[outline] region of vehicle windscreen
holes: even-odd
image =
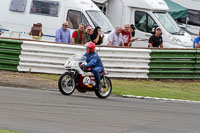
[[[108,33],[112,31],[113,30],[114,30],[113,26],[112,25],[106,17],[101,11],[88,10],[87,13],[91,19],[95,27],[98,26],[102,27],[101,28],[101,31],[105,33]]]
[[[67,59],[74,61],[77,61],[80,62],[78,61],[82,62],[86,60],[86,57],[81,54],[80,55],[78,54],[76,55],[71,56]]]
[[[171,16],[167,13],[154,13],[154,14],[158,20],[159,20],[162,25],[169,33],[174,34],[180,34],[180,29],[177,24]]]

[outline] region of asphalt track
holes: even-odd
[[[117,97],[110,97],[106,100],[98,99],[95,95],[87,94],[75,94],[71,96],[62,96],[59,92],[35,90],[19,88],[14,88],[0,87],[0,129],[6,129],[20,131],[27,133],[200,133],[200,103],[174,102],[169,101],[149,100],[129,99]]]

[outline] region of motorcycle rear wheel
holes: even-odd
[[[68,95],[68,96],[72,94],[74,92],[75,88],[75,82],[71,75],[69,73],[65,73],[61,75],[58,82],[59,91],[64,95]]]
[[[103,81],[101,81],[102,85],[102,87],[99,91],[98,89],[95,90],[95,94],[97,95],[97,97],[104,99],[106,99],[109,95],[110,97],[110,95],[112,91],[112,85],[111,80],[107,77],[105,77],[105,87],[103,87],[104,86],[103,83],[104,85]]]

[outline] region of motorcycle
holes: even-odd
[[[100,73],[101,77],[101,79],[100,83],[102,87],[99,89],[97,89],[96,79],[95,78],[92,72],[91,73],[92,68],[82,68],[81,65],[82,64],[86,63],[86,57],[79,55],[74,55],[70,57],[69,57],[67,61],[64,66],[66,72],[60,76],[58,83],[58,87],[60,92],[64,95],[72,95],[76,88],[79,92],[84,93],[88,91],[92,91],[95,92],[96,96],[103,99],[107,98],[111,93],[112,91],[112,85],[111,80],[105,75],[109,75],[107,71]]]

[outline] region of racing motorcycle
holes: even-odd
[[[81,55],[74,55],[70,57],[69,57],[67,61],[64,66],[66,72],[60,76],[58,83],[59,91],[64,95],[70,95],[77,89],[79,92],[84,93],[88,91],[94,91],[97,97],[105,99],[106,98],[111,94],[112,90],[112,85],[111,80],[105,75],[109,75],[107,71],[100,73],[101,77],[101,82],[100,80],[101,87],[99,90],[97,87],[96,80],[92,72],[91,73],[92,68],[85,68],[81,67],[81,64],[85,64],[86,62],[86,57]]]

